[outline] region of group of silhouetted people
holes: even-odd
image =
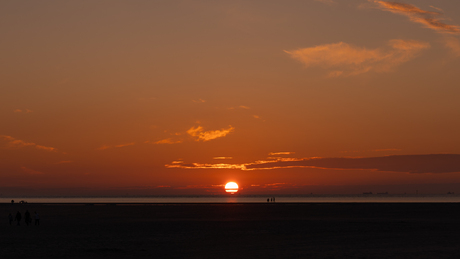
[[[275,197],[271,197],[273,198],[267,198],[267,202],[275,202]]]
[[[20,224],[22,217],[21,213],[18,211],[14,217],[13,217],[11,213],[8,216],[10,226],[11,225],[13,224],[13,220],[17,222],[17,226],[20,226]],[[24,220],[27,226],[30,224],[32,224],[32,219],[31,215],[27,209],[26,212],[24,214]],[[40,218],[37,212],[34,212],[34,218],[35,222],[34,222],[36,226],[39,226],[40,224]]]

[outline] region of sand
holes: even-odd
[[[136,204],[0,204],[0,214],[4,219],[0,225],[0,258],[206,258],[458,258],[460,254],[460,204],[425,204],[421,203],[395,204],[352,203],[348,204],[317,204],[311,203],[301,204],[262,203],[258,204]],[[9,226],[7,217],[10,212],[14,215],[18,210],[24,215],[26,208],[32,213],[37,210],[41,218],[40,226],[26,226],[23,219],[20,226]]]

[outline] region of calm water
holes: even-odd
[[[9,203],[13,198],[16,203],[22,200],[32,203],[266,203],[269,196],[242,196],[235,195],[231,196],[193,196],[171,197],[18,197],[0,197],[0,203]],[[455,203],[460,202],[460,195],[382,195],[374,194],[372,195],[319,195],[297,196],[276,196],[276,203],[368,203],[391,203],[412,202],[445,203]]]

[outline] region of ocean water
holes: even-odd
[[[365,195],[316,195],[294,196],[241,196],[237,195],[219,196],[177,196],[133,197],[0,197],[0,203],[10,203],[12,199],[16,203],[23,201],[30,203],[135,203],[226,203],[267,203],[267,199],[275,197],[275,203],[456,203],[460,202],[460,195],[449,194],[447,195],[399,195],[377,194],[369,194]]]

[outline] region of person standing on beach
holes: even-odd
[[[25,222],[28,227],[29,223],[31,223],[31,216],[28,210],[26,210],[25,215]]]
[[[20,212],[18,211],[15,217],[15,219],[17,222],[17,226],[20,226],[20,221],[22,217]]]
[[[39,222],[40,218],[37,212],[35,210],[34,214],[36,214],[34,216],[35,220],[35,224],[36,226],[41,224]]]
[[[11,213],[9,213],[8,217],[9,221],[9,225],[12,225],[13,219],[13,217]]]

